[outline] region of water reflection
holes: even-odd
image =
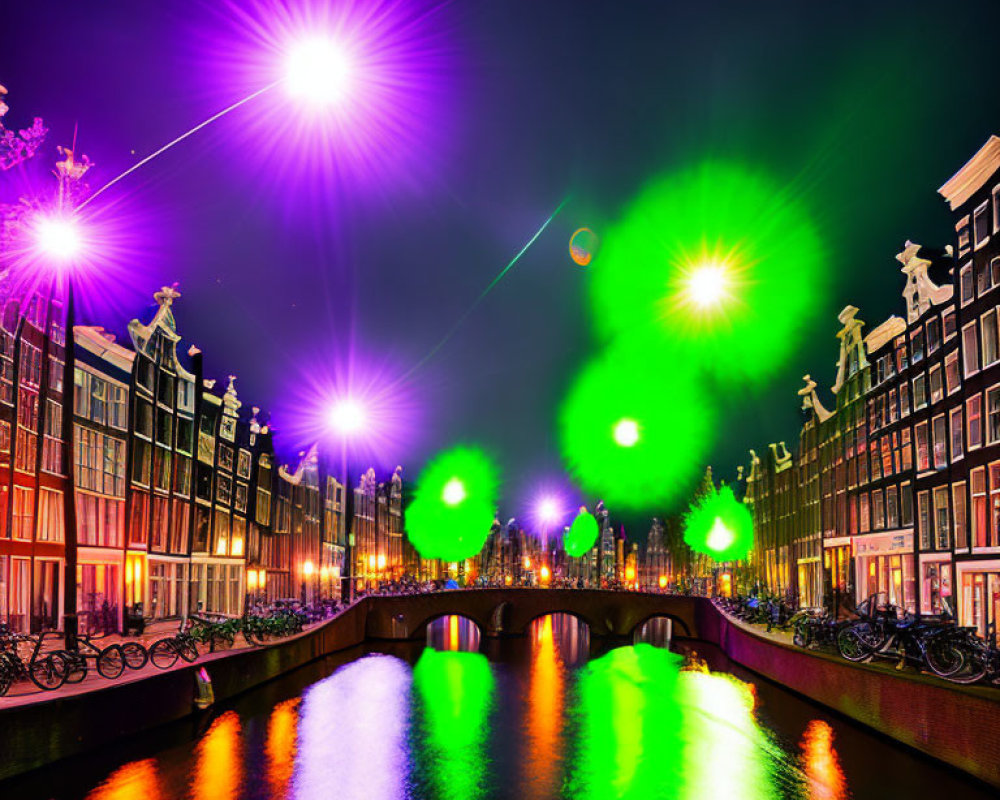
[[[242,741],[240,716],[233,711],[228,711],[216,719],[197,745],[195,756],[196,762],[192,777],[191,789],[194,800],[229,800],[238,796],[242,774]]]
[[[672,619],[660,616],[649,619],[636,629],[633,639],[633,644],[645,643],[664,648],[670,647],[672,636]]]
[[[836,751],[833,746],[834,735],[831,726],[822,720],[812,720],[807,726],[802,739],[801,746],[809,800],[846,800],[848,795],[845,777]]]
[[[489,763],[486,745],[490,731],[490,713],[494,689],[494,679],[489,662],[483,654],[468,652],[440,651],[428,648],[422,653],[413,671],[420,722],[416,757],[418,777],[428,791],[418,796],[460,798],[467,800],[483,796],[489,784]]]
[[[525,796],[531,798],[549,798],[557,796],[557,789],[560,783],[563,750],[562,734],[565,670],[560,650],[555,643],[554,627],[561,633],[575,632],[579,626],[573,618],[559,615],[559,620],[550,615],[534,622],[531,629],[532,658],[527,714],[528,747],[523,759],[526,783]],[[570,650],[573,644],[568,642]]]
[[[161,800],[164,796],[162,792],[155,759],[146,759],[127,764],[114,771],[104,782],[87,795],[86,800]]]
[[[437,650],[452,651],[477,652],[480,647],[480,632],[476,623],[466,617],[455,615],[450,615],[434,619],[427,627],[426,645]]]
[[[755,800],[779,796],[773,784],[768,743],[753,718],[754,697],[743,683],[725,676],[681,669],[682,657],[647,644],[619,648],[590,663],[581,673],[578,686],[578,743],[571,786],[573,798],[725,798],[729,800]]]
[[[267,771],[267,779],[270,791],[270,797],[276,800],[288,799],[294,767],[296,752],[299,697],[281,702],[276,705],[269,720],[265,748]]]
[[[404,797],[408,775],[407,754],[407,732],[409,725],[408,699],[411,683],[410,667],[397,657],[372,655],[351,663],[308,689],[301,705],[296,766],[293,780],[295,800],[396,800]]]

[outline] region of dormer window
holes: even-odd
[[[988,202],[984,202],[974,211],[973,222],[974,243],[975,249],[981,248],[989,239],[989,231]]]
[[[916,363],[923,359],[924,355],[924,334],[922,329],[917,331],[912,335],[911,344],[912,363]]]

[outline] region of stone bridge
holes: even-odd
[[[427,624],[445,615],[460,615],[474,621],[483,636],[494,637],[524,635],[533,620],[548,614],[568,613],[586,622],[593,637],[631,637],[637,628],[654,616],[671,618],[674,636],[703,639],[705,620],[704,598],[626,591],[531,588],[496,588],[492,589],[465,589],[414,595],[367,597],[362,602],[366,607],[365,633],[368,639],[418,639],[424,637]]]

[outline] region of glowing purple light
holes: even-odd
[[[366,414],[362,405],[351,397],[346,397],[337,401],[333,406],[330,413],[330,423],[334,431],[344,436],[353,436],[364,429],[366,421]]]
[[[332,187],[353,194],[370,187],[384,193],[386,179],[404,172],[430,172],[433,153],[445,151],[443,136],[449,127],[448,112],[460,71],[456,67],[450,42],[449,4],[434,0],[358,0],[348,3],[330,3],[319,0],[226,0],[215,7],[217,24],[206,26],[202,20],[192,34],[202,55],[206,111],[274,84],[278,89],[263,96],[253,115],[243,113],[231,132],[253,143],[254,159],[241,165],[258,165],[285,187],[289,180],[309,183],[328,198]]]
[[[538,516],[540,521],[545,524],[552,524],[558,521],[562,515],[557,500],[551,497],[545,497],[539,502],[538,509]]]
[[[81,227],[75,219],[67,216],[43,214],[39,213],[30,223],[35,244],[42,255],[61,263],[70,262],[80,257],[84,251],[85,243]]]
[[[353,73],[353,66],[345,48],[332,40],[321,37],[311,37],[293,45],[286,59],[285,80],[286,89],[291,96],[318,106],[327,106],[344,100],[349,92]]]

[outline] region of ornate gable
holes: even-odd
[[[835,394],[839,393],[846,379],[868,366],[862,335],[864,322],[856,317],[859,309],[852,305],[848,305],[837,316],[843,327],[836,335],[840,341],[840,350],[837,377],[832,389]]]
[[[149,324],[144,325],[137,319],[130,320],[128,330],[135,350],[155,362],[159,360],[183,379],[194,382],[195,376],[182,367],[178,360],[176,348],[180,338],[176,330],[176,323],[171,308],[173,301],[181,296],[175,286],[163,287],[153,295],[159,307]],[[167,344],[161,351],[162,359],[157,358],[157,333]]]
[[[949,301],[953,295],[953,285],[938,286],[931,281],[927,271],[932,261],[919,257],[920,245],[907,241],[903,249],[895,258],[903,265],[901,270],[906,276],[906,284],[903,290],[903,296],[906,301],[908,322],[913,323],[933,305],[937,305]]]

